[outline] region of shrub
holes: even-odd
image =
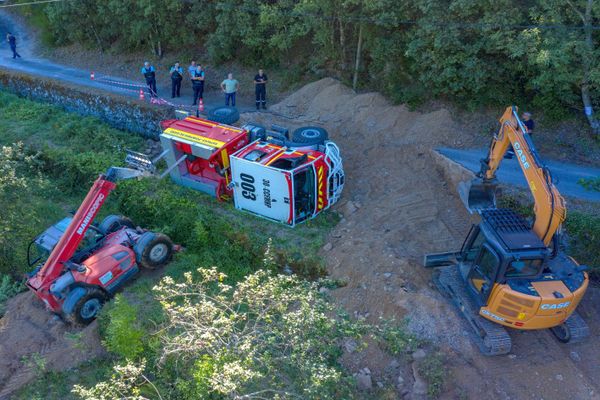
[[[104,311],[102,319],[104,320],[105,327],[104,344],[107,349],[122,358],[129,359],[134,359],[142,353],[144,349],[143,341],[146,334],[140,327],[137,321],[136,308],[127,302],[126,298],[121,294],[117,294],[114,299]]]
[[[600,217],[595,215],[586,214],[579,212],[570,212],[565,222],[566,231],[568,236],[568,253],[576,259],[579,263],[587,265],[590,268],[592,277],[596,280],[600,279],[600,253],[598,250],[600,247]]]
[[[199,279],[187,272],[182,283],[166,276],[154,290],[169,319],[161,329],[163,345],[161,361],[165,366],[170,360],[179,366],[179,379],[175,386],[186,393],[173,394],[173,398],[209,398],[213,396],[235,398],[283,398],[326,399],[351,398],[353,385],[350,378],[344,374],[337,362],[340,352],[339,344],[342,338],[350,336],[358,338],[362,332],[361,327],[345,318],[335,316],[334,309],[319,292],[317,283],[310,283],[293,276],[273,275],[265,271],[255,272],[234,286],[224,284],[225,276],[213,268],[197,270]],[[132,369],[129,375],[121,376],[118,382],[101,383],[90,389],[77,388],[77,393],[83,397],[100,393],[112,385],[127,384],[122,393],[131,393],[145,384],[140,378],[143,366]]]
[[[13,281],[8,275],[1,275],[0,284],[0,318],[4,315],[6,302],[12,297],[18,293],[23,289],[23,285],[18,282]]]

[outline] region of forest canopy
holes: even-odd
[[[600,132],[592,110],[599,105],[600,69],[598,65],[598,40],[600,33],[600,0],[439,0],[280,0],[141,0],[125,2],[121,0],[76,0],[50,4],[37,11],[48,40],[59,46],[75,42],[104,51],[142,50],[159,57],[168,54],[187,55],[202,51],[210,62],[217,63],[233,60],[248,65],[295,67],[301,73],[332,74],[362,87],[381,91],[397,102],[413,102],[438,97],[446,97],[472,107],[483,105],[503,105],[518,102],[544,111],[547,115],[558,119],[574,113],[586,114],[595,133]]]

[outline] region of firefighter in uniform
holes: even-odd
[[[148,63],[147,60],[144,64],[144,67],[142,67],[141,72],[144,75],[146,83],[149,89],[151,97],[157,97],[156,80],[155,68]]]
[[[181,82],[182,82],[184,70],[177,61],[174,66],[170,68],[170,73],[172,85],[172,98],[180,97]]]
[[[256,108],[258,111],[262,105],[262,109],[266,109],[266,86],[268,79],[266,75],[262,69],[259,69],[258,74],[254,78],[255,89],[256,103]]]
[[[191,80],[192,78],[193,96],[193,104],[191,105],[196,105],[198,99],[203,99],[203,95],[204,85],[205,74],[203,70],[201,65],[197,65],[195,70],[192,75]]]

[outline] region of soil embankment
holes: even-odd
[[[598,385],[600,351],[596,345],[600,319],[598,290],[591,289],[579,309],[594,334],[586,343],[566,346],[558,343],[549,332],[512,332],[514,346],[512,355],[492,358],[482,357],[470,340],[467,326],[450,305],[432,286],[430,272],[421,267],[422,258],[425,253],[454,250],[461,246],[473,218],[465,210],[457,195],[456,184],[470,175],[462,168],[438,155],[433,149],[440,146],[473,147],[475,135],[457,124],[447,110],[441,109],[428,113],[411,112],[405,106],[391,106],[379,93],[357,94],[332,79],[325,79],[306,86],[272,108],[280,117],[248,115],[262,123],[278,123],[293,127],[316,124],[324,126],[341,148],[347,179],[342,200],[337,209],[345,216],[332,233],[330,242],[322,251],[332,277],[347,282],[346,286],[333,292],[333,296],[349,313],[376,322],[380,317],[400,319],[406,317],[412,330],[436,343],[447,353],[451,378],[445,398],[512,399],[599,398]],[[390,357],[382,353],[371,350],[351,356],[350,368],[369,367],[375,379],[394,384],[396,377],[389,375]]]

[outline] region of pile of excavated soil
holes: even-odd
[[[591,362],[594,368],[572,359],[589,359],[588,351],[598,356],[599,350],[592,346],[593,338],[586,344],[568,347],[558,344],[548,332],[517,332],[513,335],[515,354],[509,357],[483,358],[471,341],[468,327],[445,298],[432,287],[430,272],[421,265],[426,253],[458,250],[474,218],[467,213],[457,196],[456,187],[459,182],[471,178],[471,174],[434,151],[437,146],[470,147],[476,143],[476,132],[465,132],[445,109],[425,113],[413,112],[404,106],[393,106],[377,93],[357,94],[333,79],[324,79],[306,86],[271,108],[269,113],[244,115],[242,120],[265,124],[275,123],[292,128],[309,125],[323,125],[341,149],[346,175],[346,185],[340,202],[335,208],[344,216],[331,234],[330,241],[322,251],[331,277],[347,282],[346,286],[332,292],[333,297],[352,315],[376,322],[381,318],[408,319],[408,328],[441,347],[448,355],[447,369],[452,371],[453,378],[444,397],[490,399],[591,398],[597,394],[598,361]],[[386,385],[396,386],[397,376],[390,376],[390,356],[372,349],[344,356],[346,364],[357,371],[367,366],[374,379]],[[592,332],[598,332],[596,307],[585,307],[581,309],[592,321]],[[410,372],[402,378],[409,387],[414,380]]]
[[[76,366],[85,361],[104,354],[97,331],[95,322],[84,328],[70,327],[60,321],[55,320],[52,314],[46,310],[42,302],[29,291],[18,295],[8,302],[5,315],[0,319],[0,399],[9,398],[11,394],[40,375],[44,370],[63,371]]]

